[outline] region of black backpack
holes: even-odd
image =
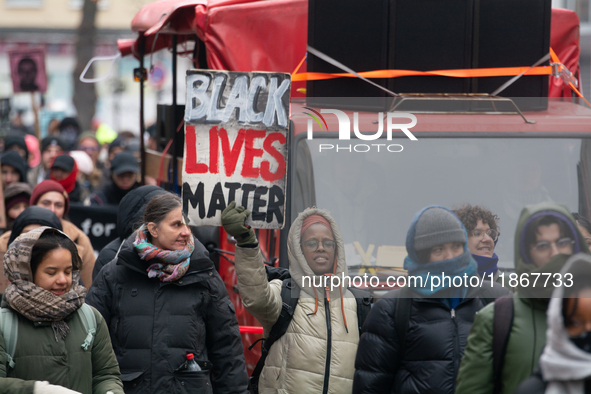
[[[249,391],[253,394],[258,394],[258,386],[259,378],[265,363],[266,358],[272,345],[286,332],[292,319],[299,299],[300,289],[291,277],[288,269],[279,267],[274,267],[266,266],[267,277],[268,281],[279,279],[283,281],[281,290],[282,308],[281,312],[276,322],[271,329],[268,338],[262,339],[262,354],[254,369],[249,381]],[[347,288],[355,297],[357,308],[358,327],[360,332],[364,322],[371,309],[373,298],[369,291],[355,288]],[[249,351],[258,342],[258,340],[249,347]]]

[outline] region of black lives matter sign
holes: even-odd
[[[247,223],[253,227],[271,229],[282,228],[284,223],[288,131],[289,123],[289,103],[291,82],[289,74],[277,73],[248,73],[202,70],[188,70],[187,75],[187,94],[185,116],[185,148],[183,164],[183,207],[193,225],[221,225],[221,213],[232,200],[252,211],[252,215]]]

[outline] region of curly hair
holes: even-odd
[[[469,234],[474,230],[477,225],[478,220],[482,220],[483,224],[488,224],[491,229],[498,231],[499,228],[497,224],[499,217],[487,209],[480,206],[472,206],[467,203],[458,208],[453,210],[454,214],[460,219]]]

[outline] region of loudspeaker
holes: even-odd
[[[388,68],[393,69],[425,71],[470,68],[472,51],[473,0],[394,0],[390,2],[390,24]],[[421,76],[419,77],[405,77],[389,79],[387,85],[389,89],[397,93],[470,93],[470,80],[466,78],[453,78],[433,76]]]
[[[386,69],[388,62],[388,48],[389,4],[387,0],[366,0],[362,2],[350,0],[310,0],[308,7],[308,44],[313,47],[358,72]],[[336,105],[340,108],[360,109],[370,111],[382,111],[385,106],[385,92],[357,78],[340,78],[331,80],[307,81],[307,104],[320,107],[330,107]],[[307,58],[307,72],[340,73],[344,71],[310,54]],[[351,103],[334,103],[333,97],[354,97],[375,98]],[[385,87],[388,82],[384,79],[373,79],[372,81]]]
[[[480,68],[531,66],[549,52],[550,44],[551,0],[476,0],[475,7],[473,59],[472,68]],[[516,97],[515,102],[523,110],[542,110],[547,108],[548,102],[548,90],[549,78],[547,74],[539,76],[523,76],[498,95],[505,97]],[[474,78],[472,91],[476,93],[491,93],[512,77],[489,77],[485,78]],[[549,65],[548,60],[541,65]]]
[[[185,105],[177,105],[175,109],[172,105],[167,105],[157,104],[157,110],[156,133],[157,138],[158,150],[162,152],[170,140],[173,139],[174,141],[167,153],[179,157],[183,157],[184,143],[184,130],[182,126],[178,133],[176,131],[179,125],[184,119]]]
[[[428,71],[433,70],[520,66],[530,66],[549,51],[551,0],[368,0],[362,3],[350,0],[309,0],[308,44],[358,72],[389,69]],[[342,78],[307,82],[308,105],[348,108],[332,97],[374,97],[373,101],[363,100],[361,107],[355,103],[348,107],[364,110],[384,110],[391,101],[383,91],[358,79]],[[491,93],[511,77],[470,78],[454,78],[429,76],[372,80],[396,93]],[[548,76],[527,76],[520,79],[499,95],[507,97],[535,97],[539,98],[518,102],[522,109],[542,109],[547,108]],[[308,58],[307,72],[339,73],[343,71],[310,54]]]

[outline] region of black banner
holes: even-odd
[[[71,204],[68,214],[69,220],[83,231],[89,237],[94,249],[99,251],[118,236],[117,227],[117,218],[118,206],[113,205],[97,206],[85,206],[77,204]]]

